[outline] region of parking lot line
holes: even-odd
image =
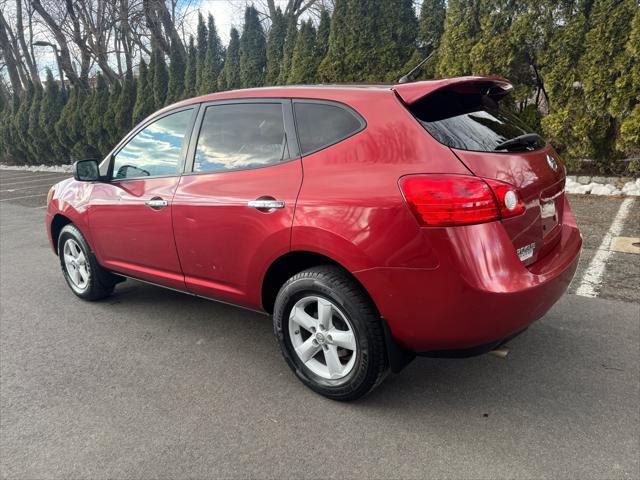
[[[12,192],[16,191],[33,189],[45,187],[49,184],[44,184],[42,185],[33,185],[25,186],[14,188],[1,189],[0,192]],[[0,187],[4,186],[5,185],[0,185]]]
[[[627,197],[621,204],[615,217],[583,276],[580,284],[576,292],[577,295],[588,297],[597,297],[597,290],[601,283],[608,259],[614,253],[609,249],[613,238],[619,236],[624,226],[624,223],[629,213],[634,202],[634,197]]]
[[[0,199],[0,202],[10,201],[28,198],[41,197],[46,197],[48,193],[41,193],[43,194],[32,195],[16,197],[7,198],[3,199]]]
[[[48,177],[41,177],[29,180],[23,180],[15,182],[0,182],[0,186],[5,187],[11,185],[17,185],[38,182],[46,182],[53,181],[59,178],[61,180],[68,177],[63,177],[59,175],[58,176]]]

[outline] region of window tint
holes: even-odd
[[[113,173],[115,179],[170,175],[177,174],[181,151],[185,135],[189,126],[193,109],[178,112],[164,117],[149,125],[138,133],[115,155]]]
[[[205,112],[197,144],[194,167],[194,172],[211,172],[260,167],[276,163],[289,158],[283,116],[282,104],[278,103],[258,103],[252,104],[238,104],[216,105],[208,107]]]
[[[416,105],[410,107],[412,112],[431,135],[439,142],[450,147],[464,150],[479,151],[512,151],[517,150],[524,151],[535,150],[544,146],[544,141],[536,136],[528,142],[515,142],[510,147],[499,146],[506,141],[529,134],[534,133],[532,129],[526,126],[516,115],[497,103],[479,94],[460,93],[449,91],[440,91],[430,95]]]
[[[357,132],[362,128],[363,124],[354,114],[346,109],[336,105],[315,103],[296,102],[294,106],[299,138],[303,155],[310,153],[338,142]]]

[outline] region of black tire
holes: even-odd
[[[289,279],[281,288],[276,298],[274,310],[274,332],[280,345],[283,356],[290,367],[303,383],[316,392],[330,399],[342,401],[355,400],[367,394],[383,381],[389,370],[382,321],[375,307],[365,291],[340,267],[328,265],[315,267],[301,272]],[[294,349],[289,326],[289,317],[294,306],[313,296],[330,301],[348,321],[355,337],[357,348],[353,353],[355,360],[349,373],[338,380],[331,380],[318,375],[305,365]],[[299,329],[294,334],[299,334]]]
[[[101,299],[111,295],[116,284],[119,280],[117,277],[104,269],[99,265],[90,247],[79,229],[74,224],[68,224],[61,230],[58,240],[58,254],[64,278],[71,289],[77,296],[85,300],[93,301]],[[84,255],[85,261],[83,264],[88,274],[88,278],[85,285],[80,286],[75,283],[67,267],[65,260],[65,244],[70,241],[74,242],[80,249]]]

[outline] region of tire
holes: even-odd
[[[317,393],[334,400],[345,401],[355,400],[367,394],[383,381],[389,370],[383,329],[379,314],[365,291],[341,268],[329,265],[311,268],[295,275],[284,284],[277,295],[274,308],[274,332],[286,362],[302,382]]]
[[[69,223],[61,230],[58,241],[58,254],[64,278],[71,289],[77,296],[85,300],[93,301],[101,299],[111,295],[118,281],[117,277],[99,266],[95,257],[83,235],[75,225]]]

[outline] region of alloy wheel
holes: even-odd
[[[358,346],[352,325],[339,308],[328,299],[316,296],[307,296],[296,302],[290,313],[289,320],[289,334],[294,351],[301,362],[311,371],[324,379],[333,380],[339,380],[345,378],[352,371],[356,361],[358,350]]]
[[[64,262],[68,276],[75,287],[81,290],[85,289],[88,284],[90,276],[86,258],[84,253],[77,242],[74,239],[70,238],[65,242],[63,250]]]

